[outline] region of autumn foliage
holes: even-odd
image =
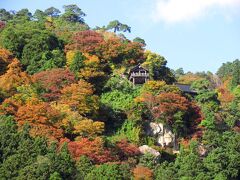
[[[80,80],[78,83],[69,85],[71,86],[67,86],[61,90],[61,95],[62,93],[60,100],[61,103],[66,104],[74,111],[78,111],[81,115],[85,115],[93,113],[98,109],[97,98],[97,96],[94,96],[93,93],[93,89],[91,84],[83,80]]]
[[[196,104],[196,103],[190,101],[185,97],[180,94],[177,94],[173,92],[163,92],[155,96],[154,94],[148,93],[143,94],[140,98],[136,98],[137,102],[141,102],[142,101],[146,106],[149,111],[153,121],[160,121],[167,124],[180,134],[184,132],[185,133],[187,132],[191,134],[197,131],[199,123],[202,121],[203,117],[200,109]]]
[[[68,144],[68,148],[73,157],[77,160],[78,159],[83,155],[85,155],[90,158],[93,162],[97,164],[102,163],[114,161],[118,160],[117,159],[117,157],[111,154],[111,151],[105,147],[104,148],[104,143],[102,139],[99,137],[98,137],[93,140],[91,140],[87,138],[82,138],[81,140],[73,142],[69,142]]]
[[[71,58],[71,54],[69,52],[77,51],[77,50],[84,53],[88,53],[93,55],[97,55],[101,61],[101,62],[113,64],[119,64],[123,62],[125,66],[137,64],[143,60],[143,55],[144,53],[142,45],[140,43],[127,41],[123,40],[120,38],[115,36],[107,39],[105,41],[101,34],[91,30],[87,30],[88,31],[77,32],[74,36],[73,35],[72,42],[65,46],[65,51],[67,52],[68,58]]]
[[[108,25],[97,26],[92,29],[85,21],[86,14],[76,4],[64,5],[61,11],[53,6],[44,10],[36,9],[35,13],[25,8],[18,11],[10,11],[0,8],[0,179],[45,179],[54,180],[67,179],[105,180],[112,179],[117,180],[186,179],[239,179],[240,135],[240,63],[238,59],[232,62],[224,63],[216,74],[209,72],[184,72],[183,68],[174,70],[167,67],[167,59],[161,55],[146,49],[145,40],[139,37],[133,38],[134,34],[130,35],[133,40],[128,39],[125,33],[131,32],[131,27],[126,24],[113,19]],[[130,78],[136,78],[133,82]]]
[[[152,113],[153,117],[157,119],[163,117],[163,116],[167,118],[167,121],[171,121],[171,119],[172,115],[178,111],[187,111],[188,107],[189,107],[190,103],[186,98],[178,94],[173,93],[169,92],[170,93],[160,93],[159,95],[155,96],[149,93],[144,95],[143,101],[145,102]]]
[[[17,87],[22,85],[30,83],[31,81],[30,77],[26,74],[28,73],[22,71],[21,66],[21,65],[18,59],[14,58],[13,60],[7,67],[8,71],[7,69],[6,73],[1,76],[0,77],[0,89],[4,90],[2,91],[7,91],[8,93],[13,94],[16,90]]]
[[[33,82],[40,86],[43,90],[42,97],[48,100],[48,101],[57,100],[61,94],[61,92],[62,88],[72,83],[76,82],[74,74],[67,69],[50,69],[52,70],[43,71],[33,75]]]
[[[133,172],[134,176],[134,180],[152,180],[153,178],[153,174],[152,170],[149,169],[149,168],[141,166],[136,166],[138,167],[134,168]]]
[[[7,68],[8,64],[10,64],[13,60],[14,59],[12,54],[6,49],[0,48],[0,75],[4,74]]]
[[[6,25],[6,23],[2,21],[0,21],[0,30],[4,28]]]
[[[119,155],[121,159],[125,159],[127,157],[134,157],[140,155],[140,152],[137,146],[126,141],[126,140],[122,140],[118,142],[117,141],[116,146],[119,150]]]
[[[103,77],[104,77],[105,73],[103,70],[103,65],[101,63],[99,58],[95,55],[91,55],[87,53],[86,53],[83,55],[87,58],[84,61],[84,68],[81,69],[78,74],[79,77],[84,79],[89,82],[91,82],[95,79],[99,79]]]
[[[231,80],[229,79],[225,81],[224,82],[221,86],[218,87],[219,100],[224,104],[231,103],[229,102],[233,101],[234,97],[234,95],[232,94],[228,88],[230,86],[230,82]]]
[[[143,51],[142,47],[139,43],[131,42],[123,42],[117,38],[111,38],[106,41],[101,43],[100,46],[97,47],[97,54],[100,58],[106,62],[109,62],[113,64],[118,64],[125,63],[123,64],[127,66],[129,65],[133,65],[139,63],[143,58]]]
[[[78,124],[76,124],[74,128],[75,128],[74,132],[77,134],[78,134],[84,137],[88,136],[101,135],[104,130],[104,122],[97,121],[93,122],[95,121],[88,119],[80,121]]]
[[[0,106],[0,114],[9,115],[16,115],[17,112],[19,107],[23,105],[21,102],[17,101],[13,98],[8,98],[4,100]]]
[[[102,35],[94,31],[90,30],[85,30],[87,31],[82,31],[75,33],[73,37],[72,38],[72,43],[68,44],[65,48],[66,51],[71,50],[78,50],[82,52],[89,53],[95,53],[95,50],[97,46],[99,46],[100,43],[103,42],[103,38]]]
[[[30,125],[31,127],[30,134],[34,136],[42,136],[47,137],[51,139],[59,139],[64,136],[63,135],[63,131],[60,127],[61,116],[60,115],[58,111],[50,106],[49,104],[45,102],[41,102],[37,100],[34,100],[27,102],[27,104],[20,107],[19,108],[16,114],[16,118],[15,118],[19,126],[23,126],[26,123]]]

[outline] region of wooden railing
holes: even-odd
[[[131,73],[131,76],[134,77],[149,77],[149,73]]]

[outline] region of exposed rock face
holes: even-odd
[[[148,134],[152,135],[157,136],[157,140],[158,144],[162,146],[162,147],[169,146],[174,146],[174,148],[176,143],[175,139],[175,135],[171,130],[171,129],[166,126],[165,126],[161,123],[154,123],[152,122],[149,124],[150,128],[148,130]]]
[[[160,155],[160,153],[156,150],[152,148],[147,145],[142,145],[144,146],[140,146],[139,149],[142,154],[147,154],[147,153],[151,154],[156,157],[159,157]]]
[[[201,157],[206,157],[206,156],[208,152],[206,148],[205,149],[204,145],[200,144],[198,147],[198,152]]]

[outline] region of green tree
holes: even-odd
[[[54,50],[50,52],[49,51],[43,54],[42,57],[42,61],[46,62],[43,65],[41,69],[40,67],[40,71],[47,70],[55,68],[60,68],[64,67],[66,63],[66,59],[64,53],[65,52],[61,52],[63,51],[56,49],[58,50]]]
[[[223,63],[221,67],[218,70],[216,74],[222,79],[224,80],[225,79],[230,77],[228,76],[232,76],[234,72],[234,69],[237,69],[238,66],[238,69],[240,65],[240,61],[237,59],[232,62]]]
[[[209,152],[206,158],[203,159],[204,166],[209,173],[212,177],[212,179],[215,177],[225,177],[222,179],[238,179],[238,178],[240,174],[240,163],[239,159],[240,155],[240,143],[238,139],[240,138],[240,134],[232,131],[221,132],[213,131],[207,131],[203,137],[203,141]]]
[[[191,86],[191,88],[199,92],[200,93],[211,90],[212,89],[211,84],[208,80],[204,79],[199,79],[201,80],[194,81]]]
[[[64,5],[63,7],[65,11],[65,13],[60,17],[67,21],[74,22],[84,23],[84,21],[83,17],[87,15],[75,4],[70,4],[72,5]]]
[[[167,83],[171,83],[175,81],[174,75],[168,67],[166,67],[167,62],[165,58],[162,56],[155,53],[153,53],[150,51],[146,51],[144,55],[146,60],[142,65],[144,67],[148,69],[149,71],[150,78],[153,80],[161,80],[166,82]]]
[[[65,179],[73,179],[74,175],[75,170],[76,171],[75,167],[74,163],[75,164],[67,148],[67,144],[64,144],[61,149],[59,153],[57,153],[57,148],[56,144],[52,144],[52,145],[49,150],[49,152],[47,155],[51,162],[50,168],[51,168],[52,173],[54,172],[58,172],[64,180]]]
[[[0,163],[1,163],[6,160],[8,156],[12,155],[17,151],[17,147],[19,139],[19,137],[17,133],[17,126],[15,122],[13,121],[13,117],[9,116],[0,116]]]
[[[119,165],[115,164],[102,164],[104,165],[100,165],[92,170],[86,177],[86,180],[98,180],[107,179],[112,180],[131,179],[131,174],[129,166],[126,164]]]
[[[22,9],[15,14],[14,17],[15,20],[30,21],[32,17],[32,14],[28,9],[24,8],[25,9]]]
[[[53,175],[52,173],[49,179],[50,180],[62,180],[62,179],[59,173],[58,172],[54,172]]]
[[[51,144],[49,148],[46,140],[38,137],[34,138],[29,135],[29,126],[25,125],[22,130],[18,131],[18,128],[15,123],[12,117],[0,116],[0,179],[39,179],[43,180],[48,179],[52,176],[57,173],[59,174],[58,179],[61,177],[63,179],[73,179],[76,171],[74,162],[72,158],[67,149],[67,145],[63,145],[59,150],[55,144]]]
[[[0,20],[3,21],[8,21],[12,19],[13,17],[13,15],[8,11],[5,10],[7,9],[2,9],[4,8],[0,9]]]
[[[46,16],[46,12],[45,14],[42,10],[37,9],[34,14],[33,17],[35,19],[39,21],[44,21],[45,20],[47,15]]]
[[[139,160],[139,165],[150,168],[150,169],[154,169],[155,168],[157,163],[158,163],[156,157],[153,155],[149,153],[145,153],[147,154],[142,155]]]
[[[231,83],[231,87],[234,88],[239,85],[240,85],[240,62],[239,60],[235,60],[237,61],[234,61],[233,66],[232,78]]]
[[[92,163],[89,158],[85,156],[81,156],[78,161],[76,165],[77,172],[76,175],[76,179],[83,179],[92,171],[94,167]]]
[[[9,141],[14,139],[17,143],[15,145],[16,150],[11,150],[11,154],[4,154],[5,159],[2,163],[0,167],[0,178],[7,179],[12,179],[18,177],[22,169],[31,164],[34,163],[35,159],[38,155],[42,155],[46,152],[47,148],[47,144],[45,140],[40,138],[38,138],[34,139],[30,137],[29,132],[29,128],[28,126],[24,126],[23,130],[19,132],[18,133],[16,128],[15,131],[15,137],[8,136]]]
[[[222,118],[223,118],[225,123],[227,124],[229,128],[233,128],[237,123],[240,118],[240,104],[238,100],[236,99],[233,100],[233,101],[229,103],[224,107],[222,109],[221,113],[220,113]]]
[[[118,31],[129,32],[130,34],[131,30],[131,26],[130,28],[128,25],[120,23],[118,20],[113,20],[115,21],[110,21],[106,28],[108,30],[113,29],[115,33]]]
[[[165,161],[161,164],[157,166],[154,172],[154,178],[160,180],[167,180],[165,179],[171,180],[178,179],[176,178],[177,170],[176,168],[175,168],[173,163],[169,163]]]
[[[79,51],[77,51],[76,54],[75,54],[73,59],[70,65],[70,70],[75,73],[78,73],[80,69],[84,67],[84,60],[87,58]]]
[[[40,36],[38,35],[44,33],[48,34],[46,32],[42,32],[46,29],[43,23],[41,23],[34,21],[25,21],[14,24],[15,23],[8,23],[7,25],[1,33],[0,36],[0,42],[2,46],[12,52],[14,56],[21,60],[24,47],[28,42],[31,42],[31,38],[34,36]]]
[[[46,33],[42,32],[44,33],[40,33],[37,35],[33,35],[29,43],[26,44],[23,49],[22,60],[23,65],[26,67],[27,71],[31,74],[38,72],[42,70],[48,69],[56,67],[62,67],[65,63],[64,64],[65,59],[63,55],[64,54],[59,51],[59,49],[62,49],[62,45],[55,35],[48,33]]]
[[[119,91],[131,94],[132,93],[136,90],[135,89],[131,83],[131,82],[126,79],[125,79],[118,75],[113,75],[106,83],[104,87],[104,91],[110,91],[119,90]]]
[[[54,7],[49,7],[51,8],[47,8],[44,12],[45,14],[51,17],[58,17],[61,12],[60,10]]]
[[[174,73],[175,77],[178,78],[183,75],[185,74],[183,68],[179,68],[175,70]]]
[[[192,177],[196,177],[199,173],[204,173],[203,164],[198,154],[197,149],[197,142],[191,142],[190,145],[191,146],[187,149],[182,148],[180,151],[180,155],[177,157],[174,166],[178,169],[177,174],[179,178],[183,178],[183,177],[187,179]]]
[[[114,109],[123,110],[127,110],[132,106],[134,102],[133,100],[135,96],[131,94],[124,93],[120,91],[116,90],[113,90],[115,91],[104,93],[101,97],[101,102],[107,105],[108,105]]]
[[[204,79],[203,79],[193,82],[191,87],[197,91],[198,93],[198,94],[195,98],[200,106],[201,106],[204,117],[203,121],[200,123],[205,127],[211,129],[215,129],[216,127],[216,119],[215,114],[219,111],[220,107],[220,102],[218,99],[218,94],[213,90],[211,90],[211,84],[208,80]]]
[[[137,37],[133,39],[133,42],[137,42],[143,44],[141,45],[146,46],[146,44],[145,40],[139,37]]]

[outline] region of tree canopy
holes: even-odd
[[[91,180],[120,179],[207,180],[236,180],[240,178],[240,63],[238,59],[223,64],[216,74],[209,72],[186,72],[181,68],[173,70],[168,67],[167,60],[164,56],[146,49],[146,41],[139,37],[130,40],[125,33],[131,33],[131,27],[117,20],[110,21],[107,26],[98,27],[93,29],[87,23],[86,13],[76,4],[63,5],[62,13],[58,8],[37,9],[33,12],[26,8],[15,11],[0,9],[0,179],[38,179],[42,180],[83,179]],[[134,83],[130,80],[133,76],[140,79],[142,83]]]

